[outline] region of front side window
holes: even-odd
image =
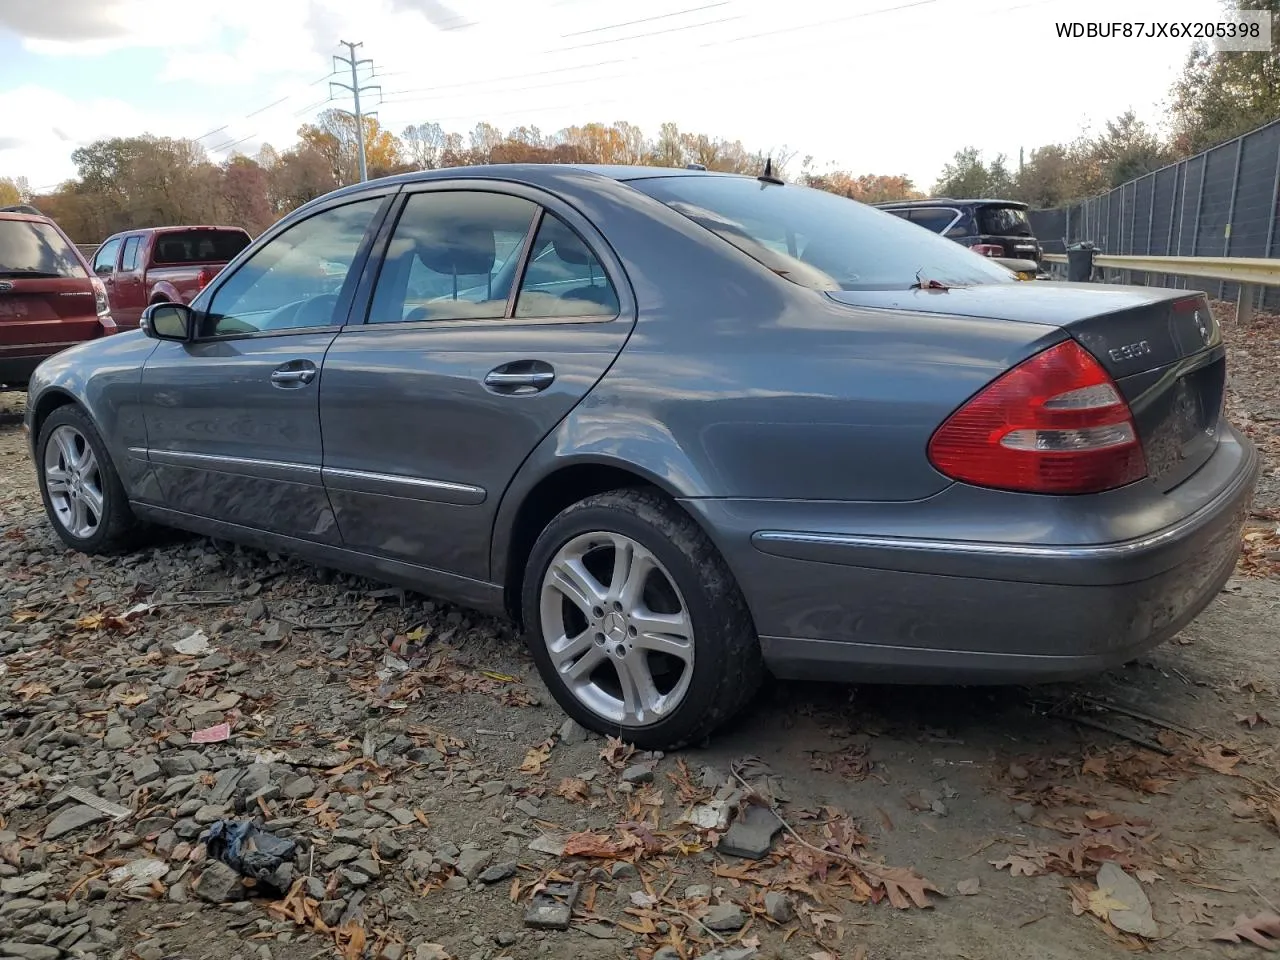
[[[1011,273],[954,243],[884,211],[827,192],[796,185],[775,185],[744,177],[674,176],[628,181],[632,187],[664,203],[743,251],[777,274],[800,285],[819,290],[894,290],[915,287],[924,279],[957,286],[1017,282]],[[795,254],[779,252],[769,241],[789,231],[803,239]]]
[[[409,195],[396,226],[377,283],[368,321],[378,323],[503,318],[529,230],[539,207],[530,201],[504,194],[475,191],[434,191]]]
[[[141,238],[135,236],[128,238],[125,242],[121,265],[122,272],[129,272],[137,269],[138,250],[141,242]]]
[[[101,247],[95,256],[93,267],[96,274],[101,275],[110,274],[114,271],[117,257],[121,244],[121,239],[114,239],[109,241]]]
[[[82,263],[61,233],[49,224],[35,221],[0,219],[0,279],[85,277]]]
[[[619,312],[618,295],[599,261],[582,239],[559,218],[548,212],[544,216],[538,230],[518,295],[515,316],[523,318],[540,317],[612,316]]]
[[[291,226],[258,249],[215,293],[202,326],[202,336],[220,336],[328,326],[342,322],[336,315],[340,293],[366,233],[383,200],[379,196],[328,209]]]

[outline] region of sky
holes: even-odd
[[[350,106],[350,94],[328,85],[339,40],[360,41],[361,83],[382,86],[364,98],[383,124],[397,134],[408,124],[432,121],[465,133],[482,120],[504,129],[535,124],[546,134],[573,124],[629,120],[653,137],[664,120],[687,130],[741,141],[750,149],[794,151],[790,173],[809,155],[814,167],[906,176],[927,189],[956,150],[973,144],[989,158],[1063,141],[1132,107],[1147,123],[1163,124],[1168,93],[1189,49],[1189,41],[1173,39],[1059,39],[1054,24],[1063,21],[1188,21],[1220,18],[1218,0],[718,0],[216,0],[0,0],[0,177],[25,176],[39,193],[76,174],[71,151],[96,139],[145,133],[198,139],[214,159],[294,143],[297,128],[327,106]]]

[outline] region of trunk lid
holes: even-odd
[[[75,342],[95,336],[99,328],[96,303],[92,281],[79,256],[61,234],[48,223],[28,218],[0,218],[0,345],[20,353],[30,346]]]
[[[1150,477],[1163,490],[1171,489],[1200,467],[1216,449],[1225,395],[1225,350],[1220,332],[1203,294],[1159,288],[1141,288],[1083,284],[1033,282],[959,287],[947,290],[837,291],[826,295],[845,305],[1057,325],[1089,351],[1115,380],[1130,406],[1142,441]]]

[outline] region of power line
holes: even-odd
[[[684,15],[709,9],[728,5],[729,0],[718,0],[701,6],[658,15],[606,26],[593,28],[560,35],[562,39],[577,36],[602,32],[627,26],[631,26]]]

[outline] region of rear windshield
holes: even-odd
[[[977,211],[980,234],[995,236],[1032,236],[1032,231],[1025,210],[1015,207],[993,206],[982,206]]]
[[[86,277],[87,273],[71,246],[58,231],[47,223],[0,219],[0,278],[46,277]]]
[[[162,233],[157,237],[152,259],[154,264],[183,264],[190,263],[223,262],[231,260],[250,243],[250,239],[244,231],[222,230],[192,230]]]
[[[929,280],[956,286],[1017,281],[1010,272],[961,246],[884,211],[830,193],[796,185],[774,185],[743,177],[680,176],[630,181],[630,185],[672,207],[793,282],[819,290],[862,290],[907,289]]]

